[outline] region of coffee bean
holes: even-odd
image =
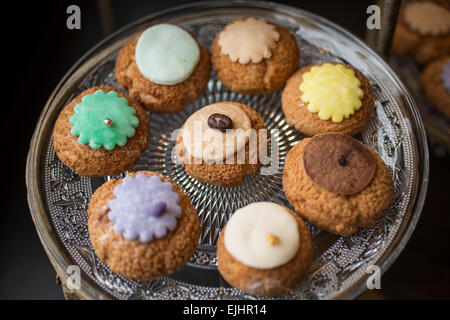
[[[219,130],[222,132],[226,132],[227,129],[232,129],[233,127],[232,119],[225,115],[217,113],[213,113],[208,119],[208,125],[210,128]]]

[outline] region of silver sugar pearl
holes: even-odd
[[[108,127],[112,126],[112,120],[110,118],[106,118],[104,121],[104,124]]]

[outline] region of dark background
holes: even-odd
[[[2,11],[2,56],[0,60],[0,73],[4,83],[1,107],[2,157],[5,161],[3,170],[6,174],[3,193],[0,228],[0,299],[63,299],[62,291],[55,281],[55,273],[39,241],[27,206],[25,180],[25,165],[30,139],[41,110],[53,89],[68,70],[83,54],[105,37],[101,26],[97,1],[61,1],[9,2]],[[382,278],[382,290],[364,294],[363,298],[412,299],[450,299],[450,226],[449,185],[450,179],[449,156],[439,158],[431,155],[429,191],[424,209],[416,230],[406,248],[395,263]],[[313,1],[278,1],[283,3],[299,7],[318,14],[335,22],[362,38],[365,32],[366,8],[374,1],[366,0],[354,1],[317,0]],[[112,4],[115,14],[116,27],[121,27],[143,16],[190,1],[114,0]],[[66,27],[66,7],[75,3],[81,7],[82,29],[70,31]]]

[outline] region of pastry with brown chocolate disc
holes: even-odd
[[[377,153],[362,143],[347,135],[336,133],[327,133],[304,139],[291,149],[287,156],[283,173],[283,188],[288,200],[298,213],[314,225],[333,233],[346,236],[354,233],[360,227],[372,227],[388,207],[393,197],[393,182],[389,170]]]

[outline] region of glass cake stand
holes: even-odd
[[[301,52],[300,65],[330,61],[340,61],[354,65],[370,79],[373,85],[377,107],[370,121],[358,138],[378,152],[390,170],[395,184],[395,196],[384,216],[373,228],[360,230],[350,237],[335,236],[309,225],[315,246],[315,258],[307,277],[295,290],[273,299],[347,299],[356,297],[365,289],[369,266],[378,265],[384,273],[403,249],[416,225],[424,202],[428,180],[428,152],[424,128],[415,104],[406,88],[386,63],[361,41],[340,27],[316,15],[293,7],[265,2],[242,1],[234,2],[193,3],[150,15],[120,30],[100,43],[81,58],[60,82],[45,105],[33,136],[27,162],[27,186],[30,211],[42,243],[63,284],[68,277],[67,266],[78,265],[81,271],[81,289],[74,293],[81,299],[257,299],[229,286],[219,275],[216,265],[216,242],[220,231],[230,216],[236,209],[256,201],[271,201],[290,206],[282,190],[281,176],[286,154],[303,136],[287,125],[280,104],[281,92],[262,95],[245,95],[233,93],[223,86],[212,73],[207,89],[195,103],[187,105],[184,111],[171,115],[149,113],[151,121],[151,137],[149,147],[132,171],[145,170],[157,171],[173,179],[187,192],[198,211],[201,223],[201,235],[198,248],[188,264],[175,274],[154,281],[140,282],[132,281],[114,273],[96,257],[89,240],[87,228],[87,208],[93,192],[104,182],[114,177],[94,178],[80,177],[61,163],[55,155],[51,135],[54,123],[60,111],[73,97],[92,86],[109,85],[120,89],[114,75],[115,60],[121,47],[139,32],[154,24],[166,22],[178,25],[190,31],[203,46],[209,47],[213,39],[228,21],[243,16],[261,17],[285,27],[296,36]],[[172,161],[173,142],[170,138],[172,132],[181,126],[190,114],[205,105],[224,100],[237,101],[253,107],[263,118],[268,129],[278,129],[278,134],[270,137],[279,141],[280,169],[273,175],[256,174],[247,176],[243,185],[231,188],[223,188],[199,183],[185,173],[184,169]]]

